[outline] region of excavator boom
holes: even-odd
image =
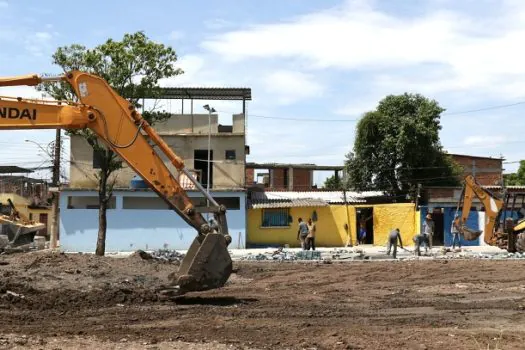
[[[494,230],[498,216],[503,206],[503,201],[485,189],[480,186],[472,175],[468,175],[465,179],[465,182],[462,195],[458,204],[458,211],[461,206],[461,216],[455,219],[455,223],[459,230],[467,240],[476,240],[483,232],[485,244],[494,245],[496,240],[496,235]],[[482,231],[473,230],[467,227],[466,224],[472,205],[474,197],[477,197],[482,203],[485,209],[485,221],[484,230]]]
[[[198,234],[181,264],[177,278],[173,283],[181,293],[211,289],[223,286],[231,274],[232,264],[227,248],[232,239],[228,233],[225,207],[219,205],[185,167],[183,160],[179,158],[132,105],[113,90],[106,81],[95,75],[77,71],[72,71],[61,77],[46,78],[33,75],[9,78],[0,78],[0,86],[35,85],[47,80],[64,80],[70,84],[78,98],[78,102],[66,102],[31,100],[0,97],[0,129],[77,129],[88,128],[94,132],[103,143],[123,160],[176,212],[190,225],[195,228]],[[209,202],[211,206],[204,208],[196,208],[187,194],[157,152],[155,148],[168,159],[177,171],[186,175]],[[217,225],[211,226],[202,216],[201,212],[212,212]]]

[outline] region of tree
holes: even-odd
[[[525,160],[521,160],[520,163],[518,170],[516,173],[512,173],[506,174],[503,175],[504,179],[504,182],[505,186],[510,186],[525,185]]]
[[[375,110],[365,113],[357,125],[353,151],[348,154],[345,164],[349,177],[349,186],[357,190],[382,190],[392,195],[401,197],[409,194],[414,195],[418,184],[440,186],[459,185],[458,176],[461,172],[460,168],[443,150],[439,140],[440,116],[444,109],[435,101],[418,94],[406,93],[402,95],[390,95],[381,100]]]
[[[120,42],[109,38],[105,43],[89,49],[81,45],[75,44],[58,48],[52,56],[53,63],[59,66],[65,71],[78,70],[94,74],[104,78],[115,91],[128,100],[137,108],[142,107],[139,102],[139,98],[146,95],[153,96],[159,93],[159,80],[182,74],[182,70],[175,67],[177,56],[172,48],[150,40],[142,31],[131,34],[125,34]],[[106,211],[111,198],[116,178],[113,174],[122,167],[122,163],[114,153],[98,140],[95,134],[88,129],[82,130],[67,130],[69,134],[83,136],[93,149],[99,163],[100,169],[96,175],[99,195],[99,226],[96,251],[96,255],[105,255],[105,248],[107,221]],[[66,82],[42,84],[39,89],[46,92],[57,100],[76,100],[71,88]],[[143,117],[152,125],[169,117],[169,113],[153,108],[143,112]]]
[[[344,186],[343,185],[343,181],[339,178],[341,177],[336,177],[334,174],[326,179],[324,183],[323,188],[327,190],[342,190]]]

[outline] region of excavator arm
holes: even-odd
[[[172,283],[182,292],[206,290],[223,286],[231,274],[232,264],[227,248],[231,241],[226,222],[226,208],[217,203],[185,167],[183,160],[177,156],[134,107],[111,88],[106,81],[95,75],[77,71],[72,71],[61,77],[46,78],[35,75],[7,78],[0,78],[0,86],[37,85],[47,80],[64,80],[70,84],[78,98],[78,102],[67,102],[32,100],[18,98],[0,97],[0,129],[80,129],[87,128],[93,131],[103,143],[129,165],[149,186],[161,198],[190,225],[196,229],[197,235],[181,264],[177,278]],[[180,174],[185,174],[211,205],[205,208],[196,208],[185,191],[165,164],[160,155],[164,155]],[[216,224],[212,226],[202,216],[201,212],[213,212]]]
[[[498,216],[503,206],[503,201],[485,189],[480,186],[472,175],[468,175],[465,179],[465,183],[463,188],[462,195],[458,203],[458,211],[461,206],[461,215],[455,219],[455,225],[467,240],[476,240],[483,232],[485,244],[495,245],[496,241],[495,227]],[[477,197],[482,203],[485,209],[485,221],[484,230],[482,231],[473,230],[467,227],[466,224],[471,208],[474,197]]]

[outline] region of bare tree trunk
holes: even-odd
[[[107,184],[108,176],[106,171],[100,171],[99,188],[99,227],[97,240],[96,253],[97,256],[104,256],[105,254],[106,233],[107,227],[107,207],[109,199],[107,196]]]

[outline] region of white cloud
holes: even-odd
[[[53,34],[49,32],[44,32],[40,31],[27,35],[25,41],[25,46],[26,50],[30,52],[34,56],[39,57],[43,56],[52,50],[52,44]]]
[[[40,40],[44,40],[46,41],[51,39],[52,37],[52,35],[48,32],[36,32],[34,35],[35,38]]]
[[[177,62],[176,66],[184,71],[184,74],[180,75],[170,78],[163,79],[159,82],[161,86],[169,87],[184,86],[188,86],[194,83],[198,80],[198,76],[201,72],[204,66],[205,60],[201,57],[197,55],[187,55],[179,58]]]
[[[338,7],[292,19],[288,21],[258,25],[213,36],[202,43],[202,47],[233,62],[251,59],[280,59],[299,63],[305,69],[331,69],[357,71],[383,72],[376,80],[377,85],[391,88],[399,78],[404,78],[397,86],[410,87],[426,93],[470,89],[483,89],[510,99],[523,96],[525,76],[525,51],[518,44],[525,34],[525,2],[504,1],[498,9],[498,17],[482,17],[464,12],[432,9],[420,16],[406,17],[396,17],[368,6],[366,1],[348,2]],[[408,67],[413,69],[412,77],[405,78],[394,70]],[[418,76],[416,72],[426,72],[432,84]],[[435,64],[440,66],[433,76],[429,74]],[[514,86],[506,88],[504,82]]]
[[[38,99],[42,99],[42,95],[43,93],[38,91],[32,87],[28,86],[14,86],[10,87],[0,87],[0,96],[16,97],[29,98]]]
[[[465,138],[463,142],[465,145],[473,147],[496,148],[501,145],[507,143],[512,142],[508,137],[500,135],[473,135]]]
[[[305,98],[318,97],[323,93],[324,87],[316,81],[314,77],[308,74],[297,71],[278,70],[267,75],[263,79],[265,87],[269,94],[274,95],[278,102],[282,104],[289,104]]]

